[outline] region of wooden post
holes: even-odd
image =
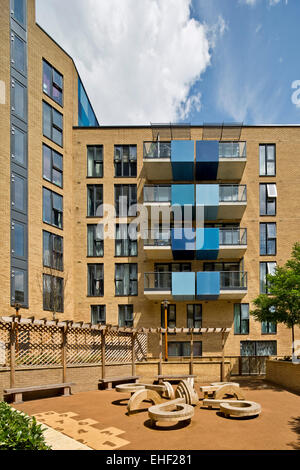
[[[62,375],[62,379],[63,383],[66,383],[67,381],[67,352],[66,348],[67,342],[67,326],[63,326],[62,329],[62,368],[63,366]]]
[[[160,332],[159,341],[159,346],[160,350],[159,355],[158,374],[158,375],[162,375],[162,332]]]
[[[224,382],[225,380],[225,352],[224,354],[225,346],[225,332],[222,332],[222,355],[221,372],[221,382]]]
[[[190,374],[193,375],[194,366],[193,361],[194,363],[194,358],[193,341],[193,332],[191,332],[190,351],[191,349],[190,358]]]
[[[101,331],[101,343],[102,361],[102,379],[105,379],[106,375],[106,371],[105,354],[105,333],[102,329]]]
[[[16,329],[17,325],[14,321],[11,325],[10,334],[10,388],[15,388],[15,347],[16,333]]]
[[[135,342],[136,336],[134,332],[132,335],[132,376],[135,376],[136,374],[136,370],[135,359],[136,361],[135,354]]]

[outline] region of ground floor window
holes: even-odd
[[[169,342],[168,345],[168,353],[170,357],[190,357],[191,353],[191,347],[190,342]],[[202,341],[198,341],[193,343],[193,350],[194,356],[198,356],[198,357],[202,356]]]
[[[133,314],[133,305],[119,305],[119,326],[122,327],[127,327],[132,328],[133,326],[134,321]]]
[[[92,305],[91,308],[91,321],[93,325],[99,324],[104,325],[106,324],[106,305]]]
[[[276,356],[277,354],[277,341],[241,341],[241,349],[240,347],[241,356]]]
[[[167,327],[170,328],[176,328],[176,305],[170,304],[167,308],[167,323],[168,323]],[[165,328],[165,309],[163,303],[161,306],[161,324],[162,328]]]

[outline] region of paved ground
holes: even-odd
[[[79,393],[69,397],[58,397],[26,402],[14,407],[31,415],[35,415],[37,419],[60,432],[94,449],[104,450],[108,449],[133,450],[145,449],[154,450],[212,450],[300,450],[300,396],[276,387],[259,380],[240,381],[246,399],[260,403],[262,407],[262,414],[256,418],[243,419],[233,418],[227,419],[221,416],[218,411],[201,408],[201,400],[195,409],[195,414],[190,425],[183,427],[179,424],[167,429],[165,424],[161,429],[150,429],[147,411],[145,410],[129,417],[126,415],[127,395],[118,393],[114,391],[98,391]],[[150,406],[144,402],[145,407]]]

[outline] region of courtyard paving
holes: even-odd
[[[147,403],[141,404],[142,409],[130,417],[126,414],[127,410],[128,395],[110,391],[94,391],[77,393],[69,397],[58,397],[29,401],[14,407],[30,415],[34,415],[37,419],[57,432],[56,450],[64,446],[61,435],[67,436],[77,442],[95,450],[259,450],[300,450],[300,396],[257,379],[239,381],[247,400],[259,402],[262,406],[262,412],[259,417],[246,419],[232,418],[224,418],[218,411],[201,408],[202,401],[195,408],[195,414],[188,427],[181,424],[171,425],[163,424],[157,429],[151,429],[146,408],[151,405]],[[196,389],[202,398],[198,383]]]

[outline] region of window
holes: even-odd
[[[115,296],[138,296],[138,282],[137,278],[138,274],[137,269],[137,264],[115,264]]]
[[[128,224],[117,224],[116,227],[115,250],[115,257],[133,257],[137,256],[137,226],[134,224],[126,225]]]
[[[187,305],[187,328],[202,328],[202,305],[196,304],[189,304],[191,305]]]
[[[275,273],[277,263],[275,262],[261,262],[260,265],[260,293],[263,294],[268,294],[269,292],[268,290],[267,275],[274,275]]]
[[[63,313],[64,309],[63,293],[64,289],[64,279],[57,277],[49,275],[43,274],[43,309],[47,311]]]
[[[262,144],[259,146],[260,164],[260,176],[275,176],[276,174],[276,148],[275,144]]]
[[[11,14],[14,19],[23,26],[25,26],[26,12],[26,0],[11,0]]]
[[[14,268],[12,268],[12,272],[11,274],[12,280],[11,284],[12,294],[12,306],[16,303],[25,304],[27,303],[25,287],[27,274],[26,272],[20,269]]]
[[[241,348],[241,356],[276,356],[277,354],[277,341],[241,341],[240,350]]]
[[[260,184],[260,215],[263,216],[269,215],[271,216],[275,216],[276,214],[276,205],[277,193],[276,184]]]
[[[102,178],[103,176],[103,146],[97,145],[99,146],[87,146],[87,156],[88,160],[87,165],[87,176],[89,177]]]
[[[167,308],[167,327],[170,328],[176,328],[176,305],[172,304],[169,304]],[[165,308],[163,304],[161,304],[161,324],[162,328],[165,328]]]
[[[59,236],[52,233],[46,232],[48,231],[43,231],[43,265],[46,267],[52,268],[56,270],[63,271],[63,238]]]
[[[43,102],[43,135],[51,140],[61,147],[63,146],[63,115],[49,105],[45,102]]]
[[[133,313],[133,305],[119,305],[119,326],[122,327],[133,327],[134,320]]]
[[[88,185],[87,187],[88,203],[88,217],[103,217],[103,185]]]
[[[12,46],[11,51],[11,61],[13,66],[16,70],[24,75],[26,74],[26,43],[18,36],[14,33],[11,33],[11,42]]]
[[[43,187],[43,222],[50,224],[61,229],[63,228],[63,197],[58,194],[47,189]]]
[[[11,245],[12,253],[13,257],[20,258],[25,258],[26,251],[25,240],[25,233],[26,233],[24,224],[20,223],[21,222],[12,221],[12,230]]]
[[[114,160],[115,162],[115,177],[137,177],[137,145],[122,145],[120,146],[115,146]]]
[[[63,76],[55,69],[48,63],[43,59],[43,92],[53,99],[57,103],[61,106],[63,105]]]
[[[26,166],[27,158],[27,152],[26,133],[14,126],[12,127],[11,150],[13,162],[25,167]]]
[[[191,355],[191,347],[190,342],[169,342],[168,345],[168,353],[170,357],[190,357]],[[198,341],[200,342],[194,342],[193,345],[193,353],[195,357],[201,357],[202,355],[202,342]]]
[[[27,107],[26,102],[27,93],[26,92],[26,88],[20,83],[16,80],[12,78],[11,101],[12,113],[19,118],[25,121]]]
[[[137,203],[137,185],[115,185],[115,204],[116,216],[119,217],[136,216],[137,210],[136,212],[136,207],[131,209],[131,206],[135,206]]]
[[[163,263],[165,264],[159,263],[155,263],[155,272],[191,272],[191,263]]]
[[[93,325],[102,324],[100,325],[105,325],[106,323],[106,305],[92,305],[91,308],[91,321]]]
[[[239,335],[244,334],[249,334],[249,304],[234,304],[234,333]]]
[[[261,223],[260,226],[260,255],[276,255],[276,223]]]
[[[89,264],[88,267],[88,295],[90,296],[99,297],[104,295],[104,283],[103,264]]]
[[[13,172],[12,177],[12,208],[17,211],[24,213],[26,213],[27,204],[26,199],[26,185],[27,187],[26,180],[22,177]]]
[[[104,240],[103,225],[97,224],[94,225],[88,225],[87,230],[88,228],[88,236],[87,245],[88,249],[87,256],[90,257],[103,257],[104,255]]]
[[[64,186],[63,185],[63,159],[62,155],[52,149],[44,144],[43,145],[43,178],[47,180],[60,187]]]
[[[261,330],[262,334],[276,334],[277,332],[277,324],[274,322],[265,321],[261,323]]]

